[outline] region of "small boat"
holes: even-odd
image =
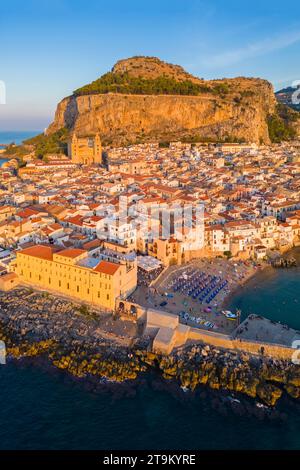
[[[229,401],[232,403],[240,403],[240,400],[237,399],[231,396],[228,396],[227,399]]]
[[[265,405],[261,403],[257,402],[256,405],[257,408],[264,409],[269,409],[268,406]]]
[[[181,388],[184,393],[185,393],[189,391],[189,388],[185,386],[181,386],[180,388]]]

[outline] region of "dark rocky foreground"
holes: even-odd
[[[175,383],[192,391],[203,385],[215,390],[224,390],[241,393],[253,398],[257,398],[268,406],[274,406],[283,395],[287,394],[294,399],[300,399],[300,367],[291,363],[266,357],[252,356],[241,352],[221,350],[207,345],[190,345],[168,356],[157,355],[150,351],[148,342],[136,337],[130,339],[123,335],[112,335],[110,322],[106,321],[102,324],[91,312],[81,311],[75,306],[66,301],[24,289],[19,289],[11,293],[0,295],[0,337],[5,343],[9,358],[41,357],[57,368],[67,371],[75,377],[88,379],[94,383],[124,383],[136,381],[143,377],[143,373],[153,371],[159,373],[165,381]],[[117,324],[118,332],[121,326]]]

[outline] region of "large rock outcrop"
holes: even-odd
[[[269,143],[269,137],[267,120],[268,116],[274,113],[276,102],[272,85],[263,79],[241,78],[207,81],[191,76],[180,67],[170,65],[153,58],[134,58],[117,62],[110,74],[126,74],[131,77],[153,80],[159,77],[165,77],[180,82],[189,81],[202,87],[202,91],[195,96],[174,94],[139,94],[111,93],[99,94],[94,92],[90,94],[77,92],[61,101],[58,105],[54,121],[46,132],[50,134],[64,127],[82,134],[99,132],[105,144],[122,144],[155,140],[168,140],[184,138],[190,139],[235,140]]]

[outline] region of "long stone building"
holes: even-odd
[[[124,299],[135,290],[137,282],[137,269],[136,260],[129,260],[112,261],[112,255],[109,261],[100,257],[91,257],[86,250],[74,248],[64,249],[59,251],[51,246],[36,245],[17,252],[16,260],[11,264],[11,268],[18,276],[21,281],[40,288],[50,290],[94,304],[111,311],[115,309],[116,299]]]

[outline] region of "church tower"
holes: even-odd
[[[94,163],[97,164],[102,164],[102,145],[99,133],[97,133],[94,138]]]
[[[98,164],[98,165],[102,164],[102,146],[100,137],[99,133],[91,136],[77,136],[74,131],[68,143],[68,155],[74,163],[87,165]]]

